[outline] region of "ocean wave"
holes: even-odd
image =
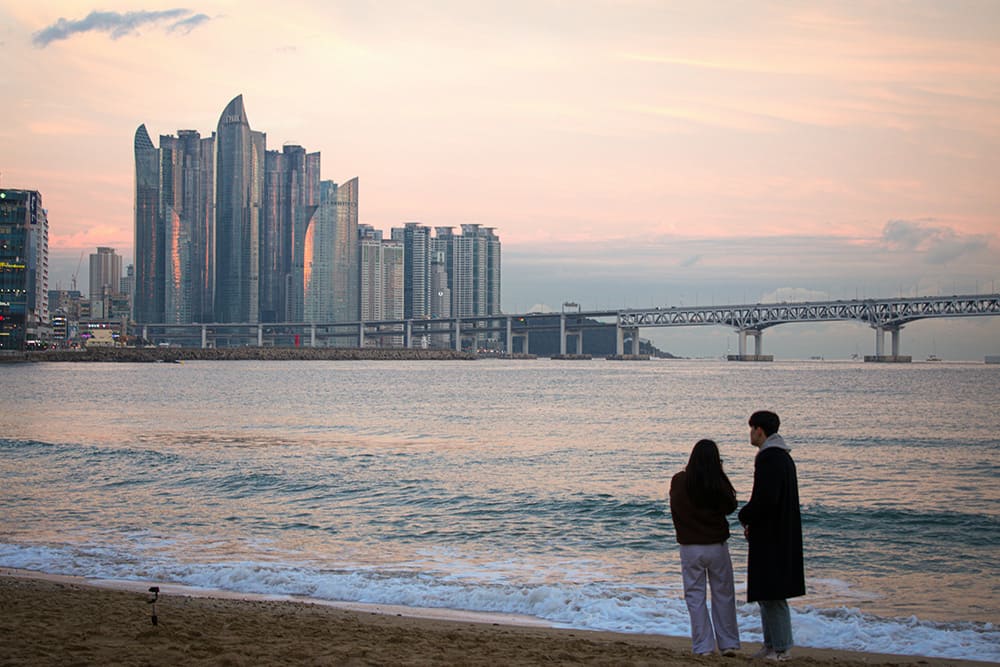
[[[346,566],[334,568],[249,561],[230,561],[214,563],[181,563],[96,548],[85,549],[0,543],[1,566],[58,574],[186,586],[237,593],[307,597],[322,600],[501,613],[533,616],[565,628],[686,636],[689,631],[687,611],[679,585],[637,587],[609,580],[534,583],[512,580],[510,573],[523,570],[523,563],[497,563],[450,573],[425,569],[416,563],[384,567]],[[1000,662],[1000,631],[989,623],[961,622],[940,623],[916,618],[886,618],[847,607],[825,608],[793,606],[792,621],[798,645],[896,654]],[[761,641],[756,605],[744,604],[738,606],[738,618],[743,641]],[[565,571],[589,570],[589,563],[565,562]],[[169,604],[170,590],[164,586],[164,604]]]

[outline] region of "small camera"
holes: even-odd
[[[160,590],[159,587],[155,586],[148,588],[149,593],[150,592],[155,593],[159,593]]]

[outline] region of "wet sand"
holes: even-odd
[[[181,588],[162,584],[155,626],[151,621],[152,605],[145,584],[100,585],[76,578],[47,576],[11,570],[0,570],[0,665],[348,665],[460,665],[496,667],[538,665],[722,665],[769,664],[749,657],[760,646],[746,643],[737,657],[692,656],[689,638],[559,629],[504,621],[503,617],[464,616],[461,612],[438,613],[446,618],[429,618],[392,608],[379,608],[375,611],[290,600],[246,599],[236,595],[196,596]],[[875,654],[795,647],[793,664],[816,666],[891,665],[943,666],[948,665],[987,665],[992,663]]]

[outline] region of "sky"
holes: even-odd
[[[267,133],[268,149],[292,142],[322,153],[322,178],[340,182],[359,177],[361,221],[384,231],[414,220],[433,227],[476,223],[495,228],[503,243],[502,307],[505,312],[558,309],[567,301],[592,309],[1000,292],[1000,1],[968,0],[856,2],[599,0],[271,1],[109,2],[0,0],[0,186],[40,190],[50,221],[50,287],[68,289],[80,258],[108,245],[132,262],[135,129],[145,123],[154,142],[183,128],[211,135],[227,102],[242,93],[251,128]],[[913,322],[902,331],[902,354],[973,360],[1000,353],[1000,316]],[[764,351],[782,359],[874,353],[874,331],[859,323],[781,325],[765,332]],[[736,348],[736,333],[725,328],[643,329],[640,335],[681,356],[718,356]],[[77,286],[86,290],[86,257]]]

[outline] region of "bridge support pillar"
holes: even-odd
[[[201,348],[203,349],[207,348],[207,326],[203,324],[201,327]]]
[[[316,325],[311,323],[310,330],[310,347],[315,348],[316,346]]]
[[[512,355],[513,353],[512,318],[509,316],[505,318],[506,333],[505,340],[505,351],[507,355]]]
[[[408,320],[405,322],[404,337],[404,348],[412,348],[413,344],[412,324],[412,320]]]
[[[727,359],[733,361],[773,361],[773,355],[763,355],[762,330],[758,329],[743,329],[738,331],[738,355],[728,355]],[[747,338],[751,336],[754,340],[754,349],[753,354],[748,354],[747,349]]]
[[[460,352],[461,350],[461,320],[457,317],[454,322],[454,350]]]
[[[365,348],[365,323],[362,321],[358,323],[358,348]]]
[[[560,329],[559,333],[560,339],[560,348],[559,353],[562,357],[566,355],[566,321],[565,314],[560,313]]]
[[[896,362],[905,363],[910,362],[912,358],[908,355],[900,355],[900,332],[903,325],[880,326],[874,326],[876,334],[875,356],[865,356],[863,360],[874,362]],[[891,354],[887,355],[885,348],[885,332],[889,332],[891,336],[890,348]]]
[[[576,332],[576,355],[583,355],[583,333],[582,329]]]
[[[624,356],[624,335],[625,331],[623,327],[619,324],[616,325],[616,355],[620,356]]]
[[[637,327],[631,330],[632,337],[631,344],[631,355],[638,356],[640,352],[639,333],[639,328]]]

